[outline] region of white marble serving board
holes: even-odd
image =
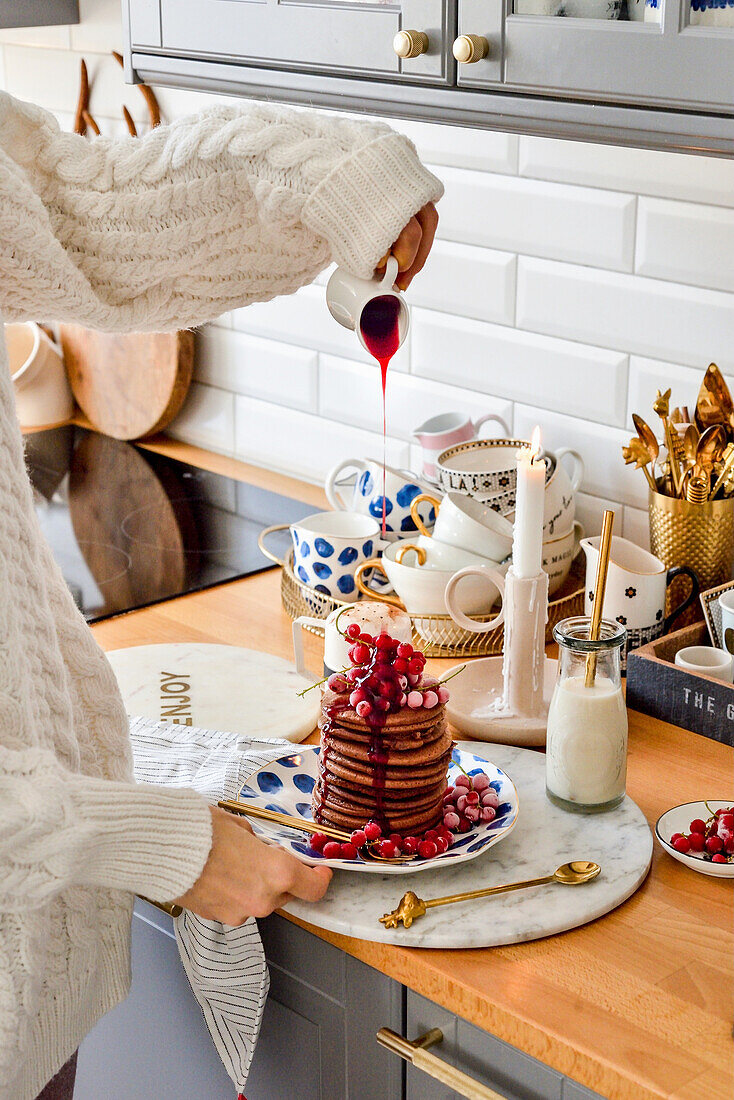
[[[292,742],[300,742],[316,728],[321,694],[315,690],[300,698],[297,693],[308,684],[289,662],[271,655],[234,646],[192,643],[138,646],[107,652],[128,713],[208,729],[227,731],[258,737],[284,738]]]
[[[461,747],[489,758],[510,776],[517,787],[520,807],[518,824],[509,836],[475,861],[420,874],[420,878],[336,873],[325,898],[314,906],[294,900],[285,909],[309,924],[349,936],[377,942],[427,948],[474,948],[528,941],[561,932],[596,919],[625,901],[640,885],[648,872],[652,854],[652,834],[641,810],[628,796],[616,810],[603,814],[575,815],[553,806],[545,795],[545,755],[528,749],[463,741]],[[385,929],[378,918],[396,907],[407,888],[425,899],[547,875],[564,863],[577,859],[598,861],[602,870],[597,880],[575,887],[553,884],[429,910],[409,928]]]

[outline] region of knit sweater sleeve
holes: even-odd
[[[196,881],[206,862],[212,839],[211,815],[206,801],[194,791],[114,781],[68,772],[49,749],[35,748],[13,750],[0,746],[0,804],[3,813],[0,834],[0,913],[25,911],[46,904],[54,895],[71,886],[93,886],[137,892],[157,900],[169,900],[185,892]]]
[[[366,278],[414,213],[442,195],[442,185],[420,162],[411,142],[385,125],[269,106],[217,107],[159,128],[141,138],[87,139],[61,131],[52,115],[0,92],[0,307],[8,319],[39,318],[70,321],[109,331],[170,329],[202,323],[229,309],[297,290],[333,260]]]

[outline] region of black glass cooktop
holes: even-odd
[[[258,533],[269,524],[290,523],[312,512],[314,507],[78,427],[65,426],[28,435],[24,444],[39,522],[78,606],[90,622],[272,568],[257,546]],[[290,540],[287,531],[273,538],[274,550],[285,552]]]

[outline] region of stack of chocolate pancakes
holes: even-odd
[[[381,826],[383,833],[420,834],[442,821],[442,799],[447,786],[446,774],[452,752],[452,741],[447,725],[444,705],[414,709],[405,706],[384,716],[377,723],[361,717],[347,703],[344,695],[337,695],[326,689],[322,701],[319,777],[313,792],[312,808],[315,821],[353,831],[372,819]]]

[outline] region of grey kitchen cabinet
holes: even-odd
[[[654,22],[643,22],[640,0],[324,0],[124,0],[126,78],[172,86],[495,129],[734,156],[734,27],[692,25],[703,17],[691,7],[716,0],[648,0]],[[568,18],[528,13],[569,5],[637,11],[638,18]]]
[[[373,1041],[379,1026],[402,1030],[403,992],[398,984],[276,915],[260,923],[271,975],[271,989],[247,1089],[249,1100],[402,1100],[402,1065]],[[144,901],[137,900],[132,932],[132,988],[129,998],[100,1021],[81,1045],[75,1100],[124,1099],[157,1100],[166,1095],[181,1100],[233,1100],[234,1089],[214,1047],[181,965],[170,918]]]
[[[20,27],[78,24],[79,20],[78,0],[3,0],[0,4],[0,29]]]
[[[504,1042],[450,1013],[408,989],[405,1036],[412,1040],[434,1028],[439,1028],[443,1034],[443,1041],[430,1049],[439,1057],[508,1100],[604,1100],[599,1095]],[[459,1095],[409,1064],[407,1070],[405,1100],[460,1100]]]

